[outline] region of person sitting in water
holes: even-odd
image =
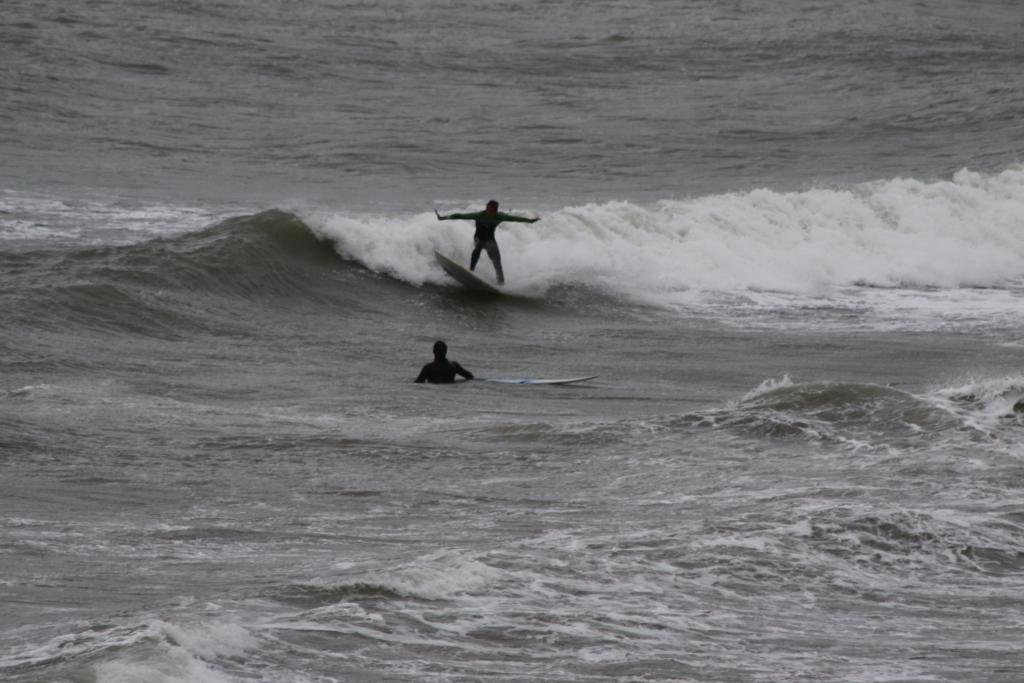
[[[447,346],[445,342],[439,340],[433,345],[434,361],[423,366],[415,382],[420,383],[426,382],[433,383],[453,383],[457,374],[467,379],[474,379],[473,374],[465,369],[457,362],[448,360],[446,356],[447,352]]]
[[[490,199],[483,212],[450,214],[446,216],[441,214],[435,209],[438,220],[451,220],[455,219],[475,221],[474,248],[472,252],[469,271],[474,270],[482,250],[486,250],[494,266],[498,284],[504,284],[504,278],[499,249],[495,239],[495,232],[498,225],[503,222],[513,222],[534,223],[540,220],[539,217],[531,218],[520,217],[498,212],[498,202]]]

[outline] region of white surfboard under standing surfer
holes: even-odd
[[[451,276],[467,288],[472,290],[486,292],[492,294],[502,294],[501,290],[469,270],[456,261],[441,253],[435,250],[435,258],[441,267]]]

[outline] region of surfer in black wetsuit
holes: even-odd
[[[445,341],[436,341],[433,347],[434,361],[425,365],[414,382],[419,383],[427,382],[434,383],[453,383],[457,374],[468,379],[474,379],[473,374],[465,369],[457,362],[446,359],[447,347]]]
[[[445,220],[458,219],[475,221],[474,249],[471,256],[470,271],[474,270],[482,250],[486,250],[494,266],[497,282],[504,285],[504,278],[499,249],[495,239],[495,232],[498,225],[503,222],[536,223],[540,218],[526,218],[498,212],[498,202],[494,200],[489,200],[484,211],[473,213],[456,213],[445,216],[441,214],[435,209],[438,220]]]

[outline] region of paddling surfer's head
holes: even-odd
[[[497,201],[492,199],[493,200],[488,201],[486,205],[485,209],[487,213],[496,213],[499,205]]]
[[[443,341],[439,340],[434,343],[433,349],[433,353],[436,359],[445,359],[447,352],[447,344]]]

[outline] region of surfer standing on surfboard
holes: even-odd
[[[469,270],[474,270],[482,250],[486,250],[494,266],[496,277],[498,284],[504,284],[504,279],[499,249],[495,239],[495,232],[498,225],[503,222],[536,223],[540,218],[526,218],[498,212],[498,201],[491,200],[487,203],[484,211],[473,213],[454,213],[446,216],[441,214],[435,209],[438,220],[475,220],[476,231],[474,237],[474,248],[472,252]]]

